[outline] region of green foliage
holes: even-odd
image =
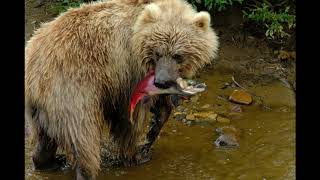
[[[266,0],[263,0],[264,3],[260,3],[259,1],[243,0],[187,0],[192,4],[195,9],[200,6],[204,7],[209,11],[222,11],[236,4],[240,5],[243,10],[245,20],[254,23],[261,25],[264,29],[266,37],[272,39],[290,37],[288,31],[296,27],[295,15],[290,12],[290,8],[288,4],[282,4],[282,1],[279,1],[281,5],[279,9],[276,11],[272,4]],[[71,7],[79,7],[81,3],[83,3],[87,0],[59,0],[51,5],[51,10],[57,13],[61,13],[64,12]],[[253,2],[255,5],[248,5]]]
[[[295,17],[295,12],[293,8],[290,9],[290,5],[292,6],[295,2],[295,0],[276,0],[272,1],[264,0],[260,1],[250,0],[188,0],[196,9],[200,6],[204,7],[209,11],[221,11],[225,10],[229,7],[233,6],[237,3],[243,9],[244,19],[254,24],[262,25],[262,27],[265,32],[266,37],[270,39],[283,38],[291,36],[287,32],[295,28],[296,24]]]
[[[243,4],[241,3],[245,0],[209,0],[205,0],[205,2],[207,1],[207,3],[205,3],[205,5],[209,10],[212,8],[212,4],[214,8],[215,9],[219,11],[225,10],[227,6],[231,6],[235,3]]]
[[[228,7],[226,6],[231,6],[235,3],[243,4],[241,3],[245,0],[190,0],[191,3],[196,9],[197,5],[202,4],[209,10],[215,9],[216,10],[221,11],[226,9]]]
[[[74,1],[70,0],[60,0],[56,2],[51,5],[51,11],[55,12],[55,13],[59,14],[66,11],[70,8],[75,7],[79,7],[80,5],[81,4],[85,2],[85,0],[75,0],[77,1],[73,0]]]
[[[271,39],[289,37],[290,35],[285,31],[290,29],[295,28],[296,24],[295,19],[295,15],[293,15],[289,14],[289,9],[288,5],[285,9],[283,9],[278,12],[276,12],[270,8],[271,7],[264,3],[263,2],[262,6],[255,9],[250,9],[247,11],[243,11],[244,15],[244,17],[251,21],[264,25],[266,29],[265,35],[269,38]]]

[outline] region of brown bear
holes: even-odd
[[[58,147],[65,150],[68,159],[74,164],[77,179],[95,179],[100,168],[100,157],[103,129],[107,126],[110,135],[119,145],[122,159],[132,160],[140,149],[136,144],[137,134],[141,133],[141,122],[144,117],[145,108],[142,104],[136,107],[135,114],[130,121],[128,109],[131,95],[135,87],[145,76],[149,70],[155,70],[154,85],[159,88],[165,89],[174,86],[177,77],[192,78],[196,72],[209,63],[216,57],[218,46],[218,38],[210,25],[210,15],[206,12],[196,12],[189,3],[179,0],[154,0],[150,2],[142,0],[107,0],[109,1],[84,4],[77,8],[73,8],[62,14],[52,21],[41,25],[28,42],[25,49],[25,107],[26,119],[31,123],[35,141],[37,145],[33,157],[35,169],[45,169],[53,167],[56,162],[56,152]],[[148,141],[142,148],[144,152],[150,148],[170,114],[172,107],[170,95],[160,95],[151,102],[150,110],[154,115],[151,128],[147,136]]]

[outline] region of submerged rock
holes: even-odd
[[[176,107],[176,111],[181,112],[185,112],[186,108],[185,110],[185,107],[184,107],[180,105]]]
[[[229,119],[222,117],[218,116],[220,117],[217,117],[217,121],[221,123],[230,123],[230,119]]]
[[[186,113],[179,112],[175,112],[173,117],[177,120],[180,121],[186,118]]]
[[[186,123],[186,125],[190,126],[195,124],[195,120],[187,120]]]
[[[210,104],[206,104],[200,107],[202,109],[209,109],[210,108]]]
[[[222,136],[221,134],[215,142],[214,142],[217,147],[239,147],[239,145],[234,135],[228,134],[222,134]]]
[[[234,90],[232,94],[229,96],[229,100],[236,103],[244,104],[248,105],[252,103],[252,98],[250,94],[243,90]]]
[[[185,119],[186,115],[185,114],[181,114],[177,116],[174,118],[178,121],[183,121],[181,120]]]
[[[238,120],[242,118],[242,114],[241,113],[233,112],[229,112],[231,113],[227,113],[229,114],[226,116],[232,120]]]
[[[215,140],[214,144],[218,147],[221,148],[226,148],[239,147],[239,142],[238,144],[239,137],[239,133],[234,127],[230,126],[225,126],[227,127],[217,128],[216,131],[219,135],[219,137]]]
[[[228,111],[226,107],[226,105],[216,104],[215,104],[213,108],[216,113],[220,115],[227,115]]]
[[[239,113],[243,111],[241,107],[241,105],[240,105],[236,104],[238,105],[234,105],[229,109],[233,112],[235,112]]]

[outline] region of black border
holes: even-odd
[[[13,1],[15,3],[10,3],[11,1],[0,2],[2,7],[1,14],[1,36],[2,40],[1,43],[2,47],[1,60],[2,64],[1,69],[1,79],[2,77],[1,86],[2,103],[1,132],[1,154],[1,162],[2,166],[1,171],[5,177],[10,177],[5,179],[24,179],[24,1]]]
[[[303,3],[303,1],[296,1],[296,19],[297,23],[296,30],[296,51],[297,58],[296,61],[296,134],[296,179],[315,179],[313,178],[305,178],[313,175],[318,176],[318,151],[317,144],[319,133],[319,126],[316,125],[318,120],[317,113],[319,110],[318,106],[319,102],[317,95],[319,93],[319,89],[317,88],[319,80],[319,66],[317,65],[318,59],[317,54],[320,52],[318,42],[319,44],[319,29],[317,24],[318,20],[319,8],[316,3],[312,4],[308,3]]]
[[[2,4],[2,24],[1,31],[2,41],[2,67],[1,84],[2,106],[1,148],[2,162],[2,172],[10,177],[7,179],[24,179],[24,44],[24,1],[4,1]],[[317,115],[317,104],[320,102],[315,98],[320,91],[317,87],[319,66],[314,65],[318,60],[317,53],[319,52],[318,47],[319,42],[317,39],[319,35],[318,28],[318,6],[314,3],[303,3],[303,1],[297,1],[297,18],[297,65],[297,93],[296,100],[297,98],[296,144],[296,165],[297,179],[310,175],[317,172],[317,146],[318,127],[315,123],[319,121]],[[306,102],[309,100],[313,102]],[[313,165],[312,161],[316,164]]]

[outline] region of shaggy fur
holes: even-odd
[[[128,120],[128,110],[130,95],[137,82],[143,78],[149,68],[153,68],[156,54],[160,53],[170,56],[177,54],[183,57],[184,61],[180,66],[181,73],[185,77],[192,77],[194,73],[215,58],[218,47],[218,40],[216,35],[210,27],[210,17],[207,12],[196,13],[190,5],[181,0],[156,0],[150,3],[146,0],[110,0],[110,1],[85,4],[78,8],[68,10],[52,21],[41,25],[27,44],[25,51],[25,83],[26,117],[31,122],[36,140],[42,130],[62,148],[66,150],[70,160],[87,172],[89,176],[95,177],[100,167],[100,149],[102,138],[102,130],[107,124],[111,135],[118,139],[123,156],[130,158],[136,150],[135,141],[136,134],[140,134],[141,120],[134,120],[135,124],[131,124]],[[134,117],[144,119],[139,110],[146,111],[139,107]],[[36,112],[43,117],[34,116]]]

